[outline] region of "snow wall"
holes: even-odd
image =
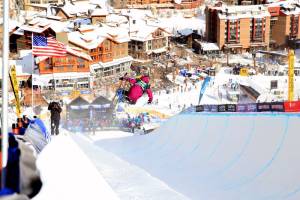
[[[198,200],[204,199],[215,200],[231,200],[235,199],[246,200],[254,200],[300,199],[300,159],[299,146],[300,140],[300,114],[268,113],[251,114],[225,113],[185,113],[176,116],[165,122],[161,127],[150,134],[119,139],[97,141],[96,145],[145,170],[150,174],[164,182],[170,187],[188,198]]]

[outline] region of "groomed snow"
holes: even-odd
[[[66,132],[64,134],[54,137],[49,145],[42,151],[37,160],[37,165],[40,170],[43,183],[42,189],[38,195],[32,199],[37,200],[63,200],[70,199],[74,200],[93,199],[97,199],[99,198],[107,200],[118,200],[118,197],[106,182],[96,168],[77,145],[74,142]]]

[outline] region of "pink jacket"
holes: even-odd
[[[134,104],[143,94],[143,88],[141,86],[137,84],[137,80],[135,79],[126,77],[125,80],[131,83],[132,85],[128,93],[128,97]],[[147,93],[149,100],[148,98],[148,102],[152,102],[153,98],[152,90],[149,88],[144,91]],[[140,78],[142,79],[141,80],[146,83],[149,84],[149,77],[145,76],[144,76]]]

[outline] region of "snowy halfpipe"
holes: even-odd
[[[300,155],[299,151],[300,135],[300,115],[294,114],[280,114],[268,113],[250,114],[186,113],[174,117],[164,123],[161,127],[150,134],[139,136],[108,140],[103,140],[95,142],[97,146],[116,155],[123,160],[143,170],[164,183],[173,190],[189,199],[202,200],[233,200],[237,199],[246,200],[275,200],[287,199],[300,200]],[[149,199],[160,199],[153,196]]]

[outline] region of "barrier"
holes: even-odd
[[[271,103],[258,103],[256,104],[257,106],[257,112],[268,112],[272,111],[271,108]]]
[[[271,103],[271,111],[274,112],[285,112],[284,106],[284,102],[273,102],[275,103]]]
[[[292,102],[277,102],[259,103],[239,104],[231,104],[211,105],[198,105],[189,110],[189,108],[185,111],[190,112],[300,112],[300,101],[294,101]]]
[[[207,112],[218,112],[218,105],[204,105],[204,111]]]
[[[195,112],[203,112],[204,110],[204,106],[202,105],[197,105],[195,108]]]
[[[218,112],[236,112],[236,105],[234,104],[224,104],[222,105],[218,105]]]
[[[291,101],[287,102],[284,102],[284,111],[287,112],[300,112],[300,101]]]

